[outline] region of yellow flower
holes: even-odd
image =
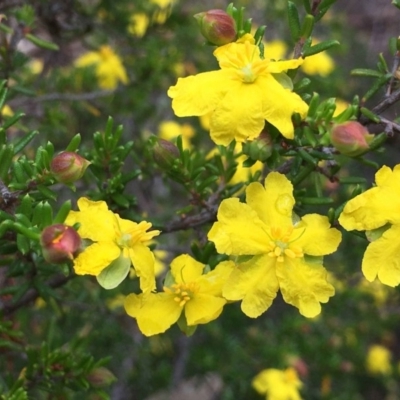
[[[8,105],[4,105],[0,112],[2,116],[6,117],[10,117],[14,115],[14,113],[10,106]]]
[[[305,58],[304,62],[301,66],[301,68],[306,74],[311,75],[319,75],[325,77],[333,71],[335,66],[334,61],[326,52],[321,52],[314,55]],[[317,40],[313,40],[314,45],[320,42]]]
[[[368,350],[366,362],[366,367],[368,371],[372,374],[377,375],[381,374],[383,375],[387,375],[391,374],[392,370],[391,361],[391,352],[385,347],[381,345],[371,345]]]
[[[135,13],[137,14],[132,14],[129,19],[129,24],[127,28],[128,33],[138,37],[143,37],[146,32],[150,22],[149,17],[144,13]]]
[[[261,372],[253,379],[252,386],[259,394],[266,394],[266,400],[301,400],[299,389],[301,388],[302,384],[298,377],[296,370],[293,368],[289,368],[285,370],[271,369],[266,369]]]
[[[400,235],[400,164],[391,169],[384,165],[375,175],[376,186],[348,201],[339,218],[339,223],[347,230],[374,230],[378,228],[382,228],[382,235],[378,238],[369,244],[365,252],[362,263],[362,271],[367,280],[371,282],[377,277],[383,283],[392,287],[397,286],[400,282],[400,243],[398,239]]]
[[[336,105],[335,111],[333,115],[334,117],[340,115],[349,105],[349,103],[341,99],[336,99],[335,103]]]
[[[179,124],[174,121],[164,121],[159,125],[159,129],[158,136],[162,139],[175,142],[177,137],[181,135],[182,137],[182,144],[184,149],[187,149],[191,147],[190,139],[194,136],[195,132],[192,126],[188,124]]]
[[[238,142],[242,142],[256,138],[264,127],[265,119],[273,125],[287,138],[291,139],[295,136],[291,116],[297,111],[303,118],[307,112],[308,106],[298,95],[283,87],[272,75],[296,68],[302,63],[301,59],[275,62],[260,58],[258,47],[250,42],[254,38],[246,36],[247,41],[231,43],[217,48],[214,52],[221,69],[183,78],[179,78],[177,84],[168,90],[168,95],[173,99],[172,106],[176,115],[181,117],[188,116],[201,116],[211,112],[210,133],[212,140],[217,144],[227,145],[234,139]]]
[[[137,223],[122,218],[110,211],[104,201],[93,202],[86,198],[79,198],[78,203],[79,211],[70,211],[65,223],[69,225],[80,224],[78,232],[83,239],[88,239],[92,242],[74,261],[75,272],[79,275],[87,274],[97,276],[107,267],[119,260],[127,265],[126,276],[129,272],[130,263],[134,266],[136,274],[140,279],[140,288],[144,293],[155,289],[154,256],[147,245],[151,239],[160,234],[158,230],[148,231],[151,227],[151,223],[144,221]]]
[[[119,56],[116,54],[110,46],[103,46],[97,51],[89,52],[79,57],[75,62],[75,67],[85,67],[95,65],[95,70],[99,85],[102,89],[114,89],[118,86],[118,82],[125,84],[129,83],[126,71]]]
[[[284,58],[287,51],[287,47],[286,43],[280,40],[273,40],[275,41],[265,42],[264,44],[265,48],[264,53],[267,58],[277,60]]]
[[[177,322],[183,311],[188,326],[192,326],[200,324],[205,324],[217,318],[221,313],[226,302],[222,295],[222,287],[233,267],[233,262],[221,262],[214,270],[203,275],[204,265],[196,261],[190,256],[185,254],[174,259],[171,264],[171,272],[173,283],[163,288],[163,293],[133,294],[128,295],[125,301],[125,310],[131,317],[136,318],[139,328],[144,335],[150,336],[164,332]]]
[[[172,7],[175,2],[175,0],[150,0],[150,4],[151,3],[155,5],[159,7],[158,8],[153,14],[152,18],[155,23],[160,24],[164,24],[168,17],[170,16]]]
[[[250,317],[256,318],[269,308],[280,288],[284,301],[298,308],[301,314],[307,317],[314,317],[321,312],[320,302],[325,303],[334,293],[334,288],[327,280],[327,273],[322,264],[322,256],[334,252],[341,241],[341,235],[339,231],[330,227],[327,217],[316,214],[309,214],[300,219],[292,214],[294,203],[292,183],[283,175],[273,171],[266,178],[265,187],[259,183],[251,183],[246,190],[246,203],[241,203],[236,197],[222,201],[217,214],[218,220],[212,227],[208,235],[209,240],[214,242],[218,252],[237,257],[237,266],[230,276],[223,290],[223,296],[229,300],[242,300],[241,308],[244,313]]]

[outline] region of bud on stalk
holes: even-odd
[[[179,157],[180,153],[176,145],[169,141],[162,139],[158,138],[153,148],[153,156],[154,160],[161,169],[167,170],[171,169],[175,162]]]
[[[81,243],[81,239],[78,233],[72,227],[62,224],[55,224],[45,228],[41,233],[40,244],[41,242],[43,256],[47,262],[56,264],[65,262],[74,258],[80,249]]]
[[[86,169],[91,163],[76,153],[72,152],[62,152],[54,157],[51,163],[50,168],[56,180],[62,183],[72,183],[80,179],[83,175]]]
[[[219,46],[235,41],[237,33],[235,20],[227,13],[223,10],[218,9],[214,9],[206,12],[199,13],[194,15],[199,25],[202,35],[212,44]]]
[[[357,121],[347,121],[347,122],[340,124],[334,126],[330,133],[330,139],[333,146],[342,154],[352,157],[358,156],[369,149],[369,144],[375,135],[370,135],[366,128]]]

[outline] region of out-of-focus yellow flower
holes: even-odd
[[[325,52],[321,52],[314,55],[305,58],[304,62],[301,66],[302,71],[309,75],[319,75],[323,77],[327,76],[334,70],[335,64],[333,59]],[[312,40],[314,45],[320,41]]]
[[[385,347],[381,345],[371,345],[368,350],[366,362],[366,367],[369,373],[376,375],[387,375],[391,374],[392,370],[391,361],[391,354],[390,350]]]
[[[30,73],[35,75],[40,74],[43,70],[44,65],[43,60],[37,58],[33,58],[28,64],[28,66]]]
[[[264,45],[265,46],[264,50],[264,54],[266,58],[275,60],[279,60],[284,58],[286,54],[287,50],[287,46],[286,43],[280,40],[272,40],[274,41],[265,42]]]
[[[335,101],[336,107],[335,111],[333,115],[333,117],[337,116],[338,115],[344,111],[349,105],[349,103],[341,99],[336,99]]]
[[[1,115],[4,117],[10,117],[14,115],[14,113],[11,108],[10,106],[6,105],[5,104],[1,110]]]
[[[146,32],[148,27],[150,23],[150,20],[147,14],[143,13],[135,13],[137,14],[132,14],[129,19],[129,24],[127,28],[128,33],[138,37],[143,37]]]
[[[359,290],[370,295],[375,301],[376,305],[381,306],[385,304],[387,300],[389,295],[389,291],[388,287],[380,282],[381,281],[376,280],[372,282],[368,282],[366,279],[362,279],[358,286]]]
[[[164,24],[167,19],[170,15],[171,13],[172,7],[176,1],[177,0],[150,0],[150,3],[157,5],[159,8],[154,12],[152,17],[152,21],[158,24]]]
[[[188,124],[180,124],[174,121],[163,121],[159,126],[158,132],[158,136],[162,139],[170,141],[175,142],[177,137],[181,135],[182,137],[182,144],[184,149],[189,149],[191,146],[191,140],[194,136],[195,132],[192,126]]]
[[[102,89],[115,89],[118,85],[119,82],[126,84],[128,83],[128,79],[126,71],[119,56],[116,54],[110,46],[105,45],[100,47],[99,51],[94,51],[88,52],[77,59],[74,64],[77,68],[87,67],[93,65],[95,66],[95,70],[99,85]]]
[[[296,370],[293,368],[289,368],[285,370],[273,369],[266,369],[261,372],[253,379],[252,384],[253,388],[259,393],[265,395],[267,400],[301,400],[299,391],[302,386],[302,383],[298,377]]]

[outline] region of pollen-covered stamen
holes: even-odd
[[[140,223],[136,224],[130,229],[124,232],[121,236],[118,244],[123,247],[127,246],[130,247],[139,242],[147,242],[160,234],[160,231],[156,230],[151,231],[147,232],[147,230],[151,228],[152,224],[145,221],[141,221]]]
[[[198,289],[197,285],[194,281],[189,283],[181,283],[173,284],[172,286],[163,288],[164,292],[175,295],[174,300],[175,301],[182,307],[194,296],[192,295],[198,291]]]
[[[259,55],[259,48],[246,41],[245,43],[237,45],[236,51],[229,54],[224,54],[224,60],[220,62],[221,68],[234,68],[239,74],[240,79],[245,83],[253,83],[261,73],[267,70],[269,61],[265,60],[262,60]]]
[[[290,227],[285,230],[279,228],[271,228],[271,239],[272,239],[269,243],[270,250],[268,254],[269,256],[277,259],[277,262],[284,262],[285,256],[289,258],[300,258],[304,256],[302,249],[294,244],[294,240],[290,241],[294,228]]]

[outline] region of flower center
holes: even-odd
[[[285,230],[280,228],[271,228],[271,240],[269,243],[270,250],[268,256],[277,258],[277,262],[284,262],[285,256],[291,258],[300,258],[304,256],[302,249],[300,247],[293,244],[294,240],[290,241],[294,228],[290,227]]]
[[[252,44],[248,42],[244,43],[236,43],[231,54],[227,51],[223,55],[224,59],[220,61],[221,68],[235,69],[241,81],[245,83],[254,83],[259,75],[267,70],[268,64],[269,62],[260,58],[258,46]]]
[[[131,247],[135,244],[139,242],[147,242],[151,240],[155,236],[159,235],[160,231],[154,230],[147,232],[147,230],[151,228],[152,224],[142,220],[139,224],[135,224],[132,228],[122,233],[118,242],[121,247]]]
[[[175,295],[174,300],[178,303],[181,308],[192,298],[194,293],[198,292],[198,286],[194,281],[189,283],[176,283],[169,287],[164,287],[163,289],[166,293]]]

